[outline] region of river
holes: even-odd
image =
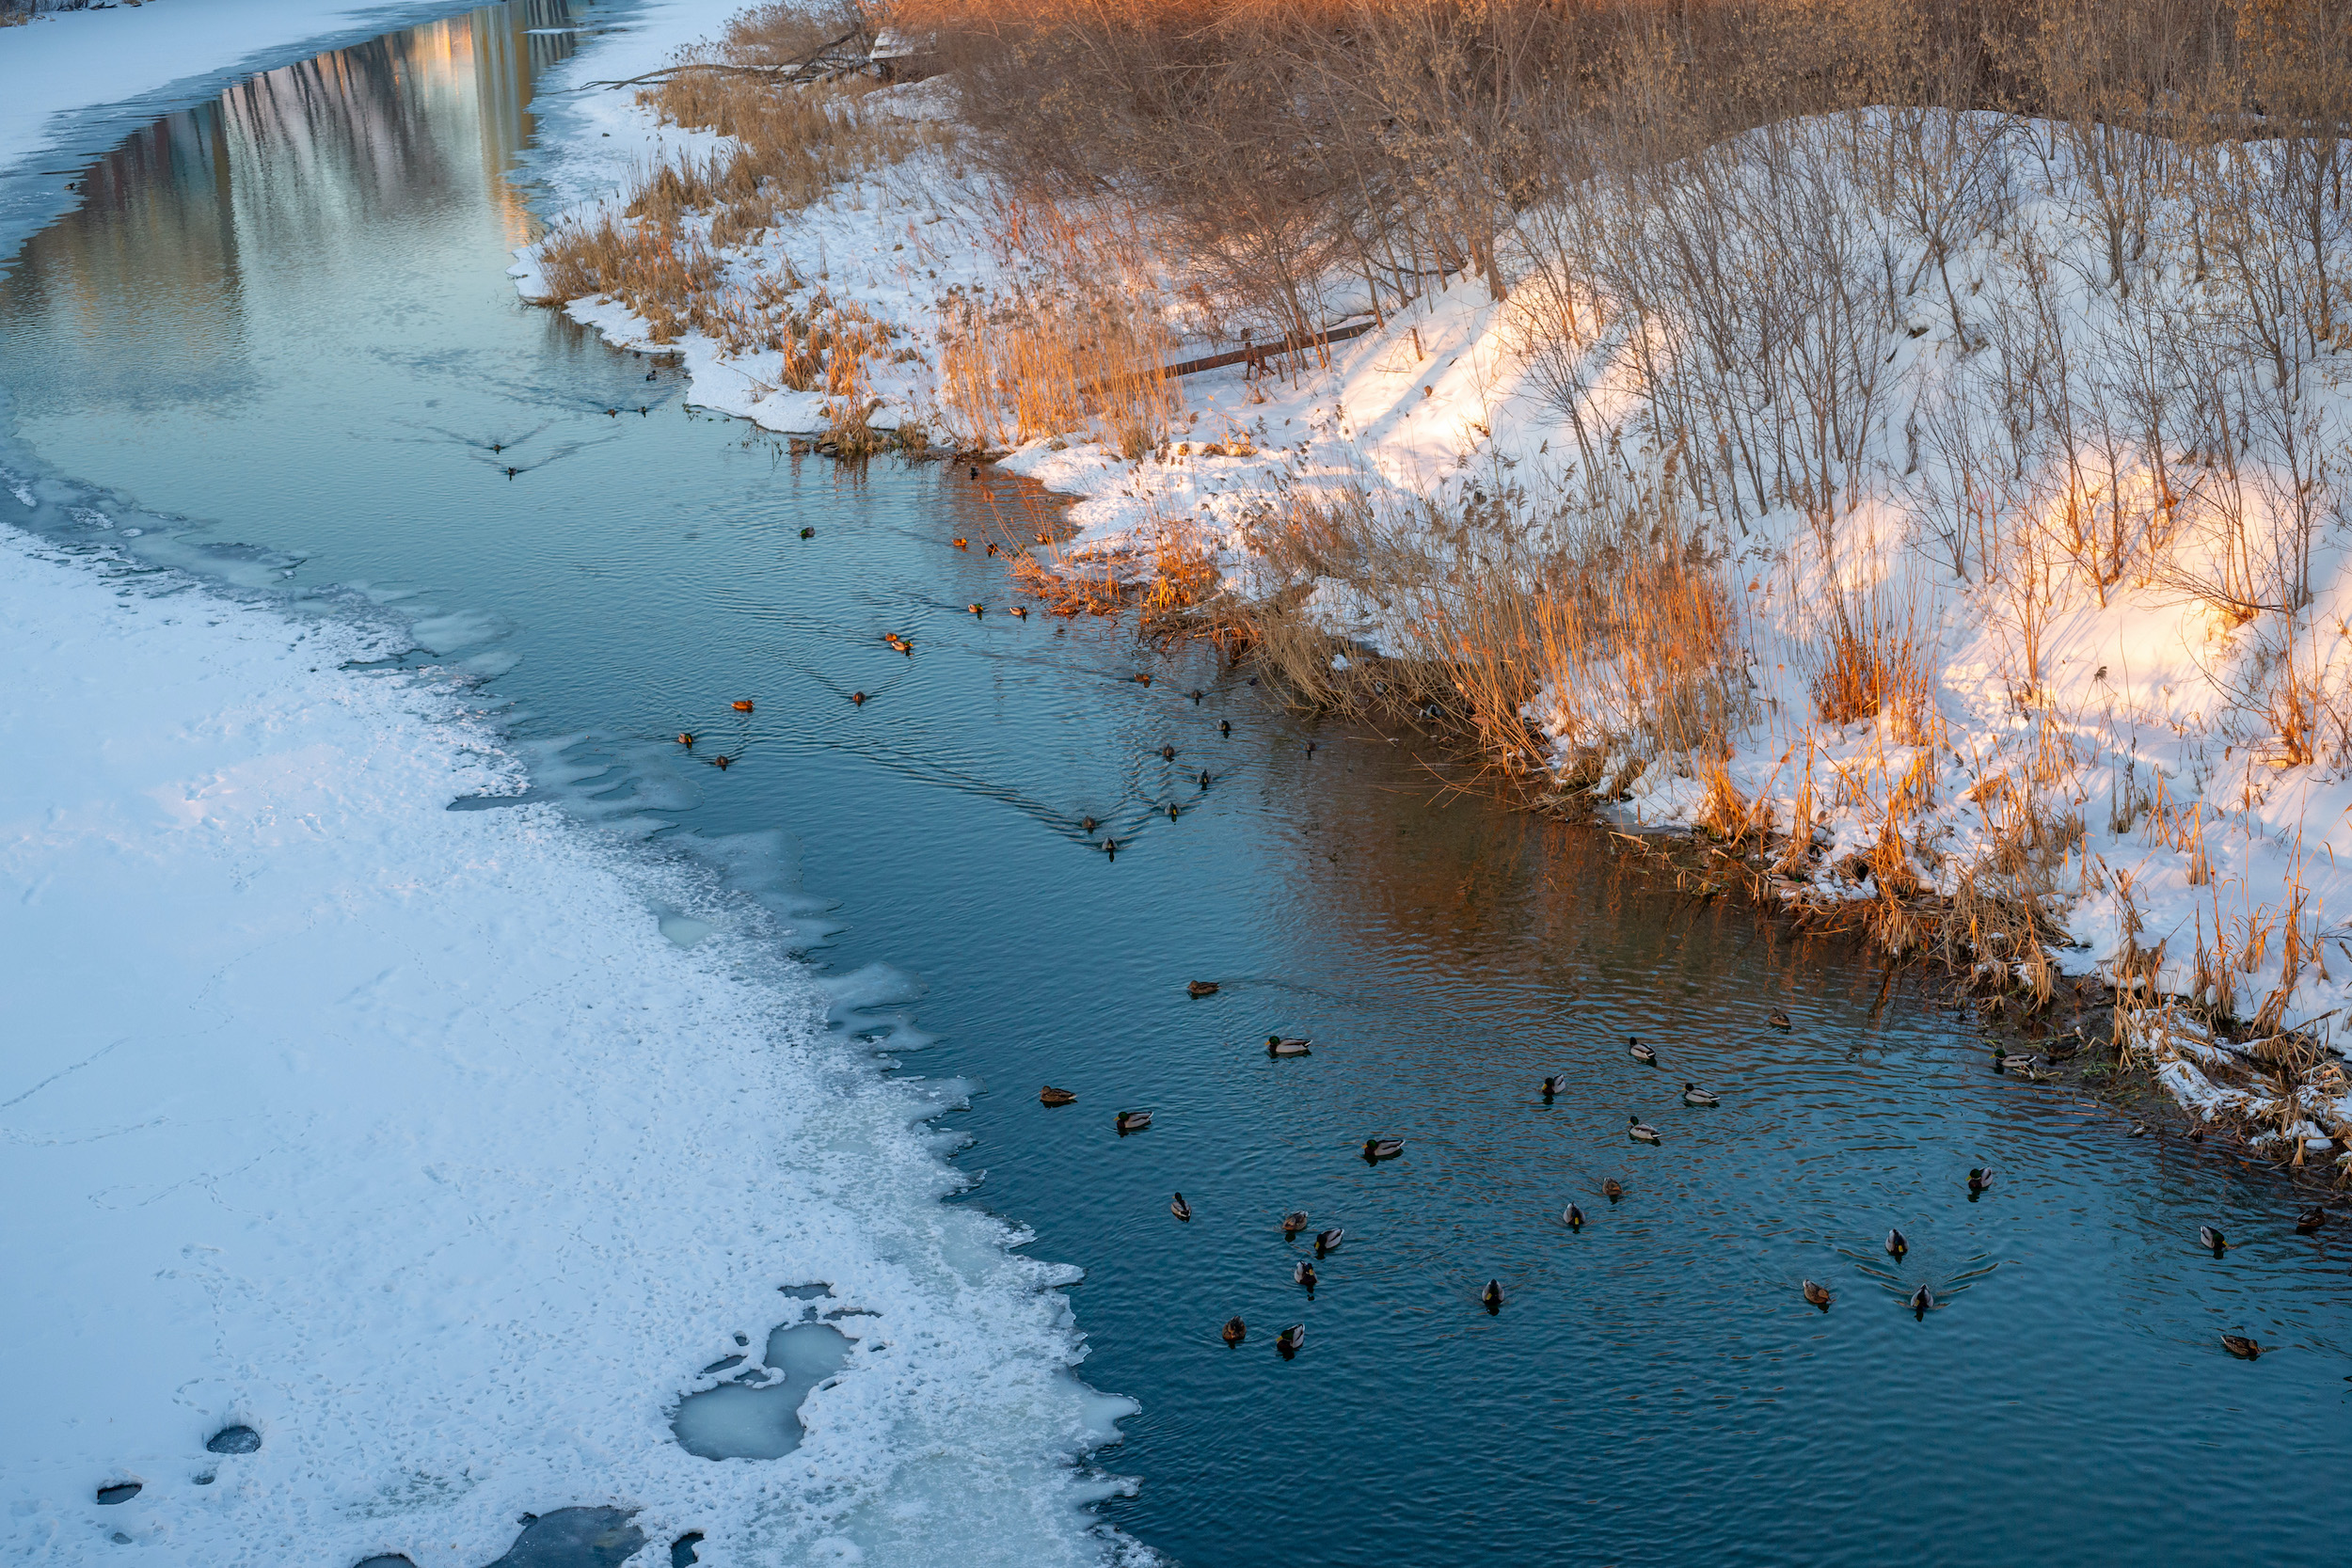
[[[1024,546],[1057,509],[1024,483],[947,464],[838,466],[690,405],[674,372],[517,301],[504,268],[532,233],[532,89],[598,13],[521,0],[451,16],[257,77],[144,128],[81,176],[82,204],[28,240],[0,287],[0,465],[40,499],[30,524],[315,611],[408,617],[419,664],[460,673],[533,763],[537,787],[604,827],[722,857],[836,986],[842,1028],[907,1071],[977,1083],[969,1111],[947,1117],[976,1202],[1034,1229],[1036,1256],[1080,1265],[1086,1380],[1143,1405],[1098,1462],[1138,1483],[1104,1519],[1168,1558],[1204,1567],[1364,1562],[2316,1561],[2341,1539],[2333,1482],[2352,1458],[2345,1255],[2291,1227],[2296,1197],[2271,1178],[2171,1138],[2135,1138],[2118,1108],[1995,1075],[1976,1026],[1838,943],[1804,941],[1728,903],[1693,904],[1584,831],[1450,790],[1414,740],[1294,721],[1207,650],[1145,648],[1126,622],[1010,615],[1017,596],[982,543]],[[1292,1208],[1347,1233],[1309,1299],[1278,1218]],[[2277,1347],[2251,1366],[2220,1351],[2225,1330]],[[1311,1037],[1311,1056],[1269,1060],[1268,1033]],[[2208,1221],[2240,1243],[2217,1259],[2196,1243]],[[1115,1110],[1151,1108],[1149,1131],[1120,1137]],[[1393,1162],[1358,1157],[1372,1135],[1406,1140]],[[1963,1173],[1990,1163],[1997,1183],[1972,1202]],[[1686,1078],[1720,1093],[1718,1108],[1682,1105]],[[1808,1276],[1837,1295],[1825,1315],[1798,1293]],[[1293,1322],[1309,1331],[1295,1360],[1272,1342]],[[707,1356],[678,1347],[681,1389]]]

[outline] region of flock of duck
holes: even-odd
[[[1314,1234],[1314,1259],[1297,1261],[1292,1275],[1311,1299],[1320,1280],[1314,1266],[1342,1246],[1345,1232],[1332,1226]],[[1375,1136],[1366,1138],[1359,1152],[1368,1164],[1399,1158],[1406,1148],[1402,1138]],[[1266,1054],[1277,1059],[1311,1054],[1310,1039],[1272,1034],[1266,1037]],[[1121,1137],[1149,1129],[1153,1114],[1147,1108],[1117,1111],[1114,1125]],[[1300,1322],[1282,1330],[1274,1340],[1278,1353],[1286,1360],[1294,1357],[1305,1342],[1306,1325]],[[1942,1305],[1928,1283],[1921,1282],[1904,1301],[1918,1321]],[[1827,1287],[1807,1277],[1800,1282],[1803,1300],[1825,1314],[1837,1298]],[[2249,1337],[2225,1333],[2219,1338],[2230,1354],[2251,1361],[2266,1349]],[[1969,1166],[1964,1181],[1971,1203],[1993,1187],[1995,1171],[1989,1166]],[[1680,1097],[1685,1107],[1705,1108],[1720,1105],[1720,1096],[1686,1080]],[[2299,1212],[2295,1228],[2301,1234],[2314,1234],[2328,1220],[2327,1210],[2314,1204]],[[1661,1132],[1634,1115],[1629,1117],[1628,1136],[1636,1143],[1661,1146]],[[1627,1037],[1628,1053],[1634,1060],[1654,1068],[1661,1066],[1656,1049],[1636,1037]],[[2200,1227],[2199,1244],[2219,1259],[2230,1245],[2221,1232],[2208,1224]],[[1883,1245],[1886,1255],[1899,1264],[1911,1248],[1899,1227],[1890,1227]],[[1506,1296],[1499,1280],[1490,1278],[1479,1299],[1489,1315],[1500,1313]],[[1040,1102],[1050,1109],[1075,1103],[1075,1093],[1047,1084],[1040,1092]],[[1222,1324],[1221,1338],[1230,1348],[1243,1343],[1249,1330],[1238,1314]],[[1566,1074],[1552,1074],[1540,1081],[1540,1096],[1547,1105],[1569,1087]],[[1294,1241],[1311,1223],[1304,1211],[1294,1211],[1281,1217],[1284,1241]],[[1562,1224],[1580,1233],[1588,1219],[1573,1200],[1561,1214]],[[1181,1191],[1174,1194],[1168,1211],[1180,1222],[1190,1222],[1194,1211]],[[1603,1196],[1613,1204],[1625,1195],[1620,1181],[1611,1177],[1600,1185]],[[1217,983],[1195,980],[1186,989],[1195,999],[1217,993]],[[1792,1027],[1786,1013],[1775,1008],[1767,1019],[1772,1027],[1785,1031]]]

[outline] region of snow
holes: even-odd
[[[1085,1347],[1060,1293],[1077,1273],[1020,1256],[1025,1232],[946,1197],[964,1180],[942,1157],[965,1085],[883,1074],[832,1017],[904,994],[885,969],[826,980],[785,955],[796,909],[756,839],[690,859],[644,843],[642,820],[593,821],[522,793],[563,742],[520,752],[467,705],[462,673],[358,670],[410,645],[467,647],[485,628],[457,610],[415,629],[359,602],[329,612],[277,606],[269,562],[216,589],[102,531],[66,549],[0,521],[0,949],[8,955],[9,1029],[0,1073],[0,1251],[18,1260],[0,1335],[11,1416],[0,1436],[0,1556],[12,1563],[346,1564],[398,1552],[421,1568],[480,1568],[532,1531],[642,1529],[648,1562],[695,1530],[704,1562],[1085,1563],[1149,1555],[1097,1525],[1089,1505],[1127,1486],[1087,1464],[1136,1406],[1077,1380]],[[245,0],[176,1],[0,30],[0,167],[52,158],[88,129],[77,106],[171,85],[390,13]],[[672,1423],[727,1354],[782,1356],[805,1435],[775,1460],[704,1459],[681,1447]],[[663,54],[725,8],[648,6],[609,49]],[[811,1316],[843,1349],[836,1371],[805,1356]]]
[[[1955,298],[1852,170],[1833,174],[1824,217],[1873,268],[1915,277],[1908,314],[1837,348],[1872,372],[1870,433],[1851,470],[1840,562],[1830,571],[1797,510],[1771,495],[1722,498],[1695,520],[1734,598],[1753,701],[1724,776],[1785,828],[1808,779],[1820,861],[1779,881],[1784,896],[1819,903],[1875,895],[1829,869],[1877,843],[1890,789],[1909,779],[1916,806],[1909,830],[1928,886],[1945,891],[1993,854],[2005,800],[2082,822],[2057,873],[2065,937],[2056,968],[2080,975],[2160,951],[2157,989],[2185,994],[2196,986],[2197,953],[2228,932],[2235,1010],[2328,1033],[2351,1008],[2352,729],[2312,764],[2280,756],[2259,690],[2280,655],[2280,615],[2236,627],[2181,585],[2222,565],[2194,540],[2093,594],[2065,568],[2035,615],[1977,562],[1959,575],[1937,531],[1964,489],[1967,447],[1981,468],[2013,467],[2010,530],[2052,530],[2052,475],[2070,456],[2045,435],[2004,466],[1991,387],[2015,348],[1990,341],[2026,313],[2039,266],[2052,344],[2068,356],[2078,397],[2117,415],[2154,346],[2197,339],[2217,296],[2186,265],[2182,197],[2162,196],[2132,293],[2107,282],[2094,205],[2051,126],[1962,116],[1954,135],[1986,134],[2013,201],[1945,260]],[[1578,472],[1587,451],[1627,486],[1656,484],[1668,463],[1630,387],[1634,332],[1620,320],[1546,369],[1531,347],[1545,325],[1525,311],[1541,212],[1502,250],[1518,303],[1495,301],[1485,278],[1457,275],[1333,352],[1330,367],[1247,382],[1239,368],[1185,378],[1170,447],[1131,462],[1079,430],[1028,442],[1001,466],[1080,499],[1062,558],[1147,576],[1154,539],[1178,525],[1205,540],[1238,592],[1267,585],[1248,530],[1299,497],[1359,492],[1382,515],[1404,519],[1518,493],[1530,515],[1603,476]],[[964,429],[938,369],[955,307],[1054,286],[1050,272],[1008,241],[1009,198],[951,150],[867,173],[724,258],[738,286],[810,278],[926,350],[874,372],[875,425]],[[2352,412],[2341,339],[2305,370],[2301,476],[2257,450],[2241,456],[2245,513],[2261,533],[2311,494],[2329,518],[2318,534],[2299,654],[2341,712],[2352,709],[2352,590],[2340,483],[2352,467]],[[1888,721],[1830,725],[1813,711],[1823,608],[1836,588],[1910,616],[1932,667],[1924,736],[1904,737]],[[1608,813],[1637,831],[1692,827],[1709,793],[1690,760],[1581,733],[1567,697],[1605,708],[1612,694],[1550,690],[1530,715],[1554,736],[1556,768],[1597,737],[1626,784]],[[834,415],[820,395],[773,391],[775,356],[688,336],[675,344],[697,403],[785,431],[817,431]],[[1361,585],[1324,577],[1304,596],[1319,625],[1372,652],[1404,652],[1393,609]],[[590,110],[639,161],[668,146],[710,149],[611,92]],[[2119,471],[2090,480],[2092,503],[2120,507],[2150,485],[2144,453],[2125,450]],[[930,118],[953,115],[953,88],[935,82],[880,92],[867,102]],[[1643,345],[1669,365],[1708,351],[1668,304]],[[1170,304],[1189,355],[1231,345],[1240,327]],[[644,346],[644,324],[609,300],[568,304],[613,341]],[[567,189],[589,211],[645,166],[611,159]],[[1847,132],[1820,121],[1774,130],[1830,167]],[[2210,373],[2242,379],[2241,403],[2262,404],[2263,374],[2224,354]],[[1168,255],[1165,276],[1134,280],[1171,301],[1186,296],[1184,259]],[[1332,323],[1362,305],[1359,282],[1333,278],[1325,298]],[[1747,180],[1755,145],[1726,145],[1717,179]],[[1781,260],[1760,244],[1737,256],[1759,277]],[[2200,376],[2174,372],[2172,422]],[[2290,909],[2300,925],[2293,974],[2281,933]],[[540,288],[528,252],[515,270],[526,295]],[[1573,421],[1556,392],[1565,376],[1579,387]],[[2167,456],[2187,486],[2195,451]],[[2071,462],[2094,470],[2101,454],[2076,447]],[[2328,1114],[2352,1125],[2352,1096]]]
[[[518,791],[522,771],[448,685],[341,669],[384,651],[373,634],[183,590],[161,598],[124,557],[69,558],[12,531],[0,540],[0,654],[15,676],[0,695],[0,936],[16,979],[0,1118],[1,1241],[19,1259],[0,1358],[15,1414],[0,1440],[9,1496],[0,1549],[11,1562],[356,1560],[377,1551],[473,1568],[503,1551],[521,1513],[617,1501],[655,1541],[701,1528],[723,1560],[806,1560],[1086,1562],[1103,1555],[1081,1505],[1105,1488],[1073,1466],[1123,1412],[1071,1375],[1081,1347],[1057,1286],[1075,1276],[1009,1252],[1015,1231],[939,1197],[960,1184],[923,1122],[958,1102],[956,1086],[887,1080],[822,1022],[832,998],[711,871],[626,847],[541,804],[451,812],[453,798]],[[850,1350],[841,1373],[806,1395],[806,1441],[767,1465],[699,1459],[673,1440],[671,1417],[712,1360],[815,1309],[779,1290],[816,1281]],[[259,1452],[219,1458],[205,1443],[231,1423],[261,1433]],[[132,1502],[99,1505],[99,1486],[139,1482]]]

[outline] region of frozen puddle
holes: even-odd
[[[768,1338],[763,1366],[744,1370],[718,1386],[689,1395],[681,1402],[672,1424],[679,1443],[688,1452],[708,1459],[776,1459],[798,1449],[805,1432],[798,1414],[810,1391],[840,1370],[849,1358],[852,1341],[827,1323],[802,1323],[776,1327]],[[743,1358],[730,1355],[709,1370],[730,1370]]]

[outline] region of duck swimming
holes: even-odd
[[[1119,1133],[1122,1135],[1147,1129],[1152,1123],[1152,1113],[1149,1111],[1121,1111],[1116,1114],[1116,1127]]]
[[[739,712],[753,712],[755,707],[754,702],[750,700],[737,700],[732,703],[733,709]]]
[[[1602,1190],[1604,1197],[1613,1204],[1624,1196],[1624,1190],[1616,1179],[1611,1178],[1604,1180]]]
[[[2218,1259],[2226,1251],[2228,1243],[2223,1234],[2209,1225],[2200,1227],[2199,1235],[2200,1244],[2208,1249]]]
[[[1786,1011],[1775,1008],[1769,1013],[1767,1019],[1768,1026],[1785,1032],[1791,1031],[1792,1025],[1789,1017]]]
[[[1223,1326],[1221,1332],[1224,1341],[1230,1346],[1235,1346],[1242,1342],[1246,1336],[1247,1331],[1245,1323],[1240,1317],[1236,1316],[1230,1319]]]
[[[1166,808],[1167,816],[1171,822],[1176,820],[1180,817],[1181,808],[1177,802],[1170,801]]]
[[[1654,1067],[1658,1065],[1658,1057],[1654,1049],[1644,1043],[1636,1037],[1628,1037],[1629,1053],[1631,1058]]]
[[[1803,1280],[1802,1290],[1804,1300],[1826,1314],[1835,1298],[1828,1289],[1809,1279]]]
[[[1303,1345],[1305,1334],[1304,1323],[1297,1323],[1282,1331],[1277,1338],[1276,1346],[1280,1354],[1287,1360],[1294,1356]]]
[[[1192,1211],[1181,1192],[1176,1192],[1168,1208],[1172,1215],[1180,1221],[1189,1222],[1192,1216]]]
[[[2296,1231],[2301,1234],[2313,1234],[2327,1222],[2328,1214],[2322,1206],[2314,1205],[2305,1209],[2298,1213],[2296,1225]]]
[[[1700,1089],[1693,1084],[1686,1083],[1681,1098],[1684,1104],[1691,1106],[1715,1106],[1719,1104],[1719,1097],[1712,1092]]]
[[[690,732],[681,732],[677,736],[677,743],[684,747],[690,749],[694,745],[695,738]]]
[[[1041,1104],[1050,1107],[1057,1107],[1073,1103],[1078,1098],[1073,1092],[1049,1085],[1042,1086],[1039,1097]]]
[[[1341,1227],[1333,1227],[1319,1232],[1314,1239],[1318,1257],[1337,1250],[1343,1243],[1344,1233]]]
[[[1633,1140],[1656,1146],[1661,1143],[1661,1138],[1656,1130],[1641,1122],[1637,1117],[1629,1116],[1629,1134]]]
[[[1225,736],[1230,737],[1232,727],[1230,721],[1220,721],[1220,733]]]
[[[1266,1053],[1271,1057],[1286,1057],[1305,1055],[1311,1053],[1311,1041],[1302,1037],[1285,1037],[1269,1034],[1266,1044]]]
[[[711,765],[723,770],[726,769],[731,764],[731,759],[725,755],[722,754],[711,759]]]
[[[1490,1279],[1481,1298],[1483,1304],[1490,1315],[1498,1314],[1504,1301],[1504,1293],[1498,1280]]]
[[[1369,1163],[1391,1159],[1401,1156],[1404,1147],[1404,1139],[1367,1138],[1363,1147],[1363,1158]]]
[[[1585,1216],[1580,1208],[1572,1202],[1565,1210],[1562,1217],[1565,1224],[1572,1230],[1579,1230],[1585,1222]]]
[[[1196,980],[1188,983],[1186,989],[1189,995],[1196,999],[1216,994],[1220,989],[1216,982]]]
[[[1558,1093],[1564,1092],[1567,1085],[1566,1074],[1555,1074],[1543,1078],[1541,1085],[1541,1096],[1548,1102],[1552,1101]]]
[[[867,694],[861,690],[851,692],[850,699],[854,705],[862,706],[868,698]]]
[[[1305,1288],[1311,1296],[1319,1282],[1311,1262],[1302,1259],[1294,1270],[1294,1278],[1295,1282]]]
[[[1967,1188],[1972,1197],[1989,1189],[1993,1182],[1994,1173],[1992,1167],[1970,1167],[1967,1173]]]
[[[1928,1286],[1921,1284],[1910,1299],[1909,1305],[1914,1311],[1915,1319],[1922,1321],[1926,1312],[1934,1308],[1936,1303]]]
[[[2265,1348],[2249,1338],[2238,1335],[2225,1334],[2220,1337],[2225,1350],[2234,1356],[2250,1361],[2257,1359]]]
[[[1296,1234],[1305,1229],[1311,1219],[1305,1211],[1295,1211],[1284,1215],[1281,1224],[1284,1236],[1286,1240],[1294,1239]]]
[[[1908,1241],[1899,1228],[1890,1228],[1884,1243],[1884,1250],[1891,1256],[1899,1259],[1905,1256],[1908,1250]]]
[[[1164,744],[1160,751],[1164,761],[1172,761],[1176,753],[1176,749],[1170,744]]]
[[[968,538],[961,536],[956,536],[951,539],[952,546],[961,550],[968,547]]]

